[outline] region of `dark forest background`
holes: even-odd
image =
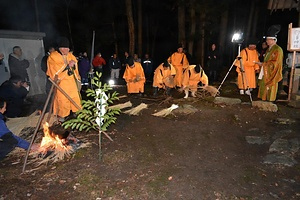
[[[137,53],[141,58],[146,53],[150,53],[157,66],[173,52],[176,51],[178,43],[182,43],[193,57],[196,62],[205,66],[205,57],[212,43],[216,43],[221,53],[224,67],[230,65],[237,53],[237,45],[230,42],[234,32],[238,30],[243,31],[245,40],[241,47],[246,46],[248,38],[255,37],[260,43],[269,26],[280,23],[282,27],[278,37],[278,43],[285,51],[287,40],[288,24],[292,23],[297,26],[299,15],[296,9],[277,10],[273,11],[267,9],[269,0],[253,0],[249,1],[239,0],[103,0],[99,1],[93,0],[19,0],[12,1],[1,0],[0,5],[1,10],[0,17],[0,29],[42,32],[46,33],[44,40],[45,47],[54,46],[59,36],[67,36],[71,42],[71,47],[76,55],[86,50],[91,57],[92,35],[95,30],[95,52],[100,51],[104,58],[108,59],[116,51],[121,59],[124,55],[124,51],[128,51],[132,54]]]

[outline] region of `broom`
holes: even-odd
[[[218,89],[213,86],[207,85],[208,86],[198,87],[202,89],[208,93],[212,96],[214,96],[214,97],[219,94],[219,93]]]
[[[179,106],[175,104],[172,104],[172,106],[168,108],[162,110],[151,115],[154,115],[152,116],[164,117],[170,114],[173,110],[178,108]]]
[[[124,103],[111,106],[109,106],[109,109],[117,109],[117,108],[121,110],[128,107],[132,107],[132,103],[129,101],[125,103]]]
[[[141,103],[141,104],[131,109],[124,112],[125,113],[131,115],[139,115],[140,111],[147,108],[148,106],[147,104],[143,103]]]

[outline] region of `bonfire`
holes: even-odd
[[[57,162],[64,159],[66,157],[70,157],[70,155],[80,148],[86,147],[89,145],[85,143],[83,143],[70,134],[68,131],[64,131],[63,135],[60,133],[56,133],[49,128],[49,124],[47,122],[43,124],[43,129],[44,135],[41,141],[39,148],[35,151],[29,154],[33,158],[32,162],[37,163],[37,165],[45,164],[50,162],[53,163]]]

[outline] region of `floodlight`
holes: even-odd
[[[243,33],[239,31],[235,33],[234,33],[232,37],[232,41],[230,42],[237,43],[242,43],[244,41],[243,37]]]
[[[112,79],[111,78],[108,82],[109,85],[111,86],[115,85],[115,81]]]

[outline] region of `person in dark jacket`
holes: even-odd
[[[259,58],[260,62],[263,62],[264,60],[265,55],[268,48],[268,46],[266,42],[267,41],[263,41],[261,45],[261,49],[259,53]]]
[[[22,81],[26,81],[29,82],[29,77],[27,72],[27,68],[29,68],[29,61],[25,59],[23,59],[22,54],[22,50],[19,46],[15,46],[14,48],[13,46],[13,54],[12,52],[9,56],[8,62],[10,70],[11,76],[20,76],[22,79]]]
[[[83,56],[79,58],[78,64],[78,68],[81,79],[81,83],[84,85],[88,85],[88,74],[91,69],[91,67],[90,62],[88,57],[87,52],[85,52],[81,55]]]
[[[118,58],[116,53],[114,53],[112,57],[109,60],[109,67],[111,71],[111,79],[117,79],[118,81],[120,72],[121,66],[121,62],[119,58]]]
[[[12,76],[9,80],[4,82],[0,87],[0,97],[4,99],[7,103],[7,107],[6,116],[13,118],[15,117],[19,117],[22,113],[23,106],[24,104],[24,100],[26,97],[28,93],[29,89],[28,83],[21,80],[23,79],[19,76]]]
[[[29,148],[29,142],[13,134],[7,127],[5,123],[5,119],[4,115],[3,115],[6,110],[6,104],[5,100],[0,98],[0,160],[3,160],[9,152],[10,153],[15,147],[19,147],[22,148],[26,150]]]
[[[146,53],[143,60],[142,61],[142,67],[143,67],[147,83],[148,81],[149,83],[152,79],[153,77],[152,73],[153,75],[153,61],[150,57],[149,54]]]
[[[220,56],[218,50],[216,48],[216,44],[213,43],[211,46],[211,49],[208,54],[208,60],[207,65],[209,73],[209,80],[211,80],[211,82],[217,81],[220,62]]]
[[[48,48],[48,51],[42,59],[41,62],[41,68],[44,73],[45,71],[45,75],[47,71],[48,66],[47,68],[47,60],[50,54],[55,51],[55,48],[51,46],[51,47]],[[46,75],[46,94],[48,94],[50,90],[51,86],[51,83],[49,79],[47,78],[50,78]]]

